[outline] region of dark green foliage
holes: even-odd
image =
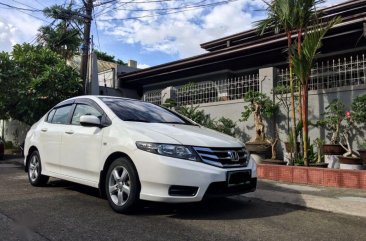
[[[199,110],[199,106],[179,106],[176,110],[178,111],[177,112],[192,120],[198,124],[202,125],[209,128],[213,126],[213,122],[209,114],[205,114],[204,110]]]
[[[78,73],[69,66],[67,66],[65,62],[58,54],[47,48],[27,44],[19,45],[14,46],[11,55],[4,52],[0,53],[0,105],[6,116],[20,121],[30,125],[37,121],[54,105],[63,100],[78,94],[81,87]]]
[[[345,106],[344,104],[341,100],[337,99],[330,102],[330,104],[325,108],[325,112],[323,113],[321,118],[317,123],[318,126],[321,126],[326,128],[332,132],[331,143],[336,145],[339,141],[339,137],[341,129],[341,124],[345,117]]]
[[[65,59],[69,59],[76,53],[77,53],[82,42],[80,27],[82,20],[78,13],[73,10],[73,6],[74,5],[70,4],[66,7],[59,5],[54,5],[46,8],[42,11],[46,17],[54,19],[51,25],[43,26],[39,29],[38,39],[37,40],[39,44],[50,49],[59,54]]]
[[[236,123],[230,119],[229,118],[221,117],[219,120],[214,122],[214,126],[211,128],[213,129],[223,133],[234,137],[235,135],[235,133]]]
[[[364,95],[362,95],[355,98],[352,103],[352,117],[355,122],[359,124],[366,124],[366,94]]]
[[[242,113],[242,117],[241,121],[247,121],[248,119],[255,110],[256,103],[259,107],[260,115],[267,118],[271,118],[275,113],[277,111],[278,107],[268,96],[262,93],[253,91],[249,91],[251,92],[247,92],[244,96],[244,101],[248,103],[248,104],[244,106],[244,110]]]
[[[104,61],[116,63],[122,65],[128,65],[122,61],[123,60],[117,59],[116,61],[115,56],[110,55],[105,52],[100,51],[96,50],[94,50],[94,52],[96,55],[98,60],[102,60]]]
[[[170,98],[166,100],[164,104],[162,104],[162,106],[167,108],[172,109],[172,108],[177,106],[177,102],[173,99],[170,99]]]
[[[176,108],[176,111],[182,115],[205,127],[212,129],[234,137],[235,136],[235,132],[236,124],[235,122],[228,118],[222,117],[218,120],[211,119],[210,115],[209,114],[205,114],[204,110],[199,110],[199,106],[180,106]]]
[[[42,26],[39,30],[38,39],[38,43],[61,55],[65,59],[69,59],[76,53],[77,53],[81,44],[81,38],[79,30],[72,28],[68,27],[65,23],[59,23],[56,27],[46,26]]]

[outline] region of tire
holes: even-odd
[[[42,169],[40,156],[38,151],[33,151],[30,156],[29,159],[28,165],[27,166],[28,178],[31,185],[36,186],[44,186],[47,184],[49,177],[44,175],[42,175]]]
[[[109,203],[113,210],[119,213],[130,213],[136,210],[139,202],[140,184],[137,172],[131,161],[125,158],[119,158],[112,162],[108,169],[106,176],[105,183],[105,194],[107,198]]]

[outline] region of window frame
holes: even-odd
[[[66,104],[64,105],[63,105],[55,107],[49,111],[49,112],[46,118],[46,122],[50,124],[67,125],[69,125],[70,121],[70,112],[71,114],[74,108],[73,104]],[[66,122],[67,123],[55,123],[54,124],[53,119],[58,109],[65,107],[66,107],[69,106],[71,107],[67,115]],[[54,109],[55,111],[49,123],[48,118],[49,115]]]
[[[97,108],[96,108],[92,105],[85,103],[74,103],[74,107],[72,113],[70,123],[70,125],[77,126],[83,126],[79,123],[80,124],[74,124],[72,123],[73,117],[75,113],[76,109],[78,105],[84,105],[92,108],[96,110],[101,113],[101,117],[100,120],[102,124],[103,115],[104,117],[105,113],[102,111],[101,111]]]
[[[75,109],[77,104],[83,104],[88,105],[94,108],[99,111],[102,115],[101,122],[101,127],[105,127],[109,126],[113,123],[105,112],[94,100],[85,98],[77,98],[79,99],[67,100],[62,102],[53,107],[47,114],[46,119],[45,117],[45,122],[51,124],[68,125],[79,126],[81,125],[71,124],[73,113],[74,115]],[[67,124],[52,123],[54,116],[52,117],[51,122],[48,122],[48,117],[52,111],[67,106],[72,106],[68,114],[67,120]]]

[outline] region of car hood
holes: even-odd
[[[170,124],[156,123],[130,122],[125,122],[129,127],[129,128],[137,130],[141,133],[141,132],[150,139],[155,139],[155,142],[163,142],[158,138],[153,138],[163,135],[169,138],[173,139],[179,143],[185,145],[195,146],[214,147],[242,147],[243,145],[240,141],[232,137],[210,129],[204,127],[191,125]],[[138,141],[144,141],[142,140],[135,140]]]

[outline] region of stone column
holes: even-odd
[[[169,99],[177,101],[176,100],[176,88],[171,86],[169,87],[167,87],[161,91],[161,104],[163,104]]]

